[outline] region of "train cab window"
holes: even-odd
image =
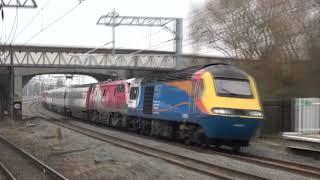
[[[137,87],[132,87],[130,90],[130,100],[133,100],[137,98],[139,92],[139,88]]]
[[[236,79],[219,78],[215,78],[215,82],[217,94],[220,96],[238,97],[247,98],[251,98],[253,97],[249,81],[248,80]]]

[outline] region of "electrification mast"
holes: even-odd
[[[125,26],[157,26],[162,27],[169,31],[170,32],[175,35],[175,50],[177,55],[181,55],[182,51],[183,32],[182,31],[183,26],[182,25],[182,18],[178,18],[156,17],[149,17],[127,16],[120,16],[114,9],[113,11],[109,13],[106,15],[100,17],[97,22],[97,25],[101,25],[112,26],[112,46],[113,44],[112,54],[115,54],[115,28],[120,25]],[[169,25],[171,22],[175,24],[175,28],[173,30]]]
[[[10,56],[10,114],[12,119],[21,119],[22,106],[21,108],[22,103],[20,99],[19,102],[15,101],[15,97],[14,94],[15,94],[14,90],[15,86],[15,82],[14,78],[15,78],[14,74],[13,63],[13,52],[11,48],[10,48],[9,52]],[[2,22],[4,19],[4,8],[37,8],[37,2],[36,4],[35,0],[1,0],[0,3],[0,7]],[[15,113],[17,117],[13,117]],[[0,109],[1,112],[3,110],[1,109]]]

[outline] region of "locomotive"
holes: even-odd
[[[257,131],[261,127],[263,120],[263,115],[256,84],[253,78],[245,72],[231,65],[219,63],[192,67],[162,75],[156,75],[143,78],[137,78],[60,88],[43,92],[42,97],[42,103],[49,109],[61,113],[65,115],[79,118],[96,123],[102,123],[111,126],[140,133],[146,135],[174,139],[190,144],[207,144],[219,146],[224,145],[230,146],[234,150],[238,151],[241,146],[247,146]]]

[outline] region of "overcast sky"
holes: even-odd
[[[17,18],[18,26],[15,35],[15,40],[13,44],[59,45],[60,46],[75,46],[94,47],[101,46],[107,42],[111,41],[111,27],[95,25],[100,16],[112,11],[113,7],[120,15],[127,16],[149,16],[172,17],[181,17],[185,19],[184,24],[184,39],[188,39],[188,23],[190,23],[190,19],[192,7],[200,6],[206,0],[86,0],[69,14],[53,25],[36,36],[31,40],[32,37],[66,12],[77,5],[80,2],[77,0],[36,0],[38,7],[37,9],[19,9]],[[160,28],[152,27],[129,27],[117,27],[116,32],[116,48],[130,48],[141,49],[149,48],[159,50],[173,50],[173,42],[156,45],[160,43],[173,38],[172,34]],[[4,20],[1,24],[1,42],[11,42],[15,28],[12,28],[16,14],[16,9],[7,9],[4,9]],[[184,52],[188,53],[192,52],[191,46],[184,46]],[[184,44],[189,44],[191,41],[185,41]],[[7,38],[11,32],[11,39]],[[107,46],[105,47],[111,47],[111,44]]]

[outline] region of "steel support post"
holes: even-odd
[[[182,18],[177,18],[176,21],[175,39],[175,43],[176,47],[175,46],[176,60],[176,69],[182,69],[184,67],[181,61],[182,50],[183,36],[183,22]]]
[[[115,55],[115,26],[112,26],[112,55]]]
[[[13,110],[14,106],[13,108],[14,96],[14,76],[13,61],[13,51],[11,47],[11,45],[9,49],[10,57],[10,101],[9,99],[10,105],[10,116],[12,120],[13,118]]]
[[[176,31],[175,35],[176,35],[175,39],[176,45],[176,49],[175,47],[176,53],[177,55],[181,55],[182,53],[182,47],[183,43],[182,45],[183,39],[183,22],[182,18],[177,18],[176,21]]]

